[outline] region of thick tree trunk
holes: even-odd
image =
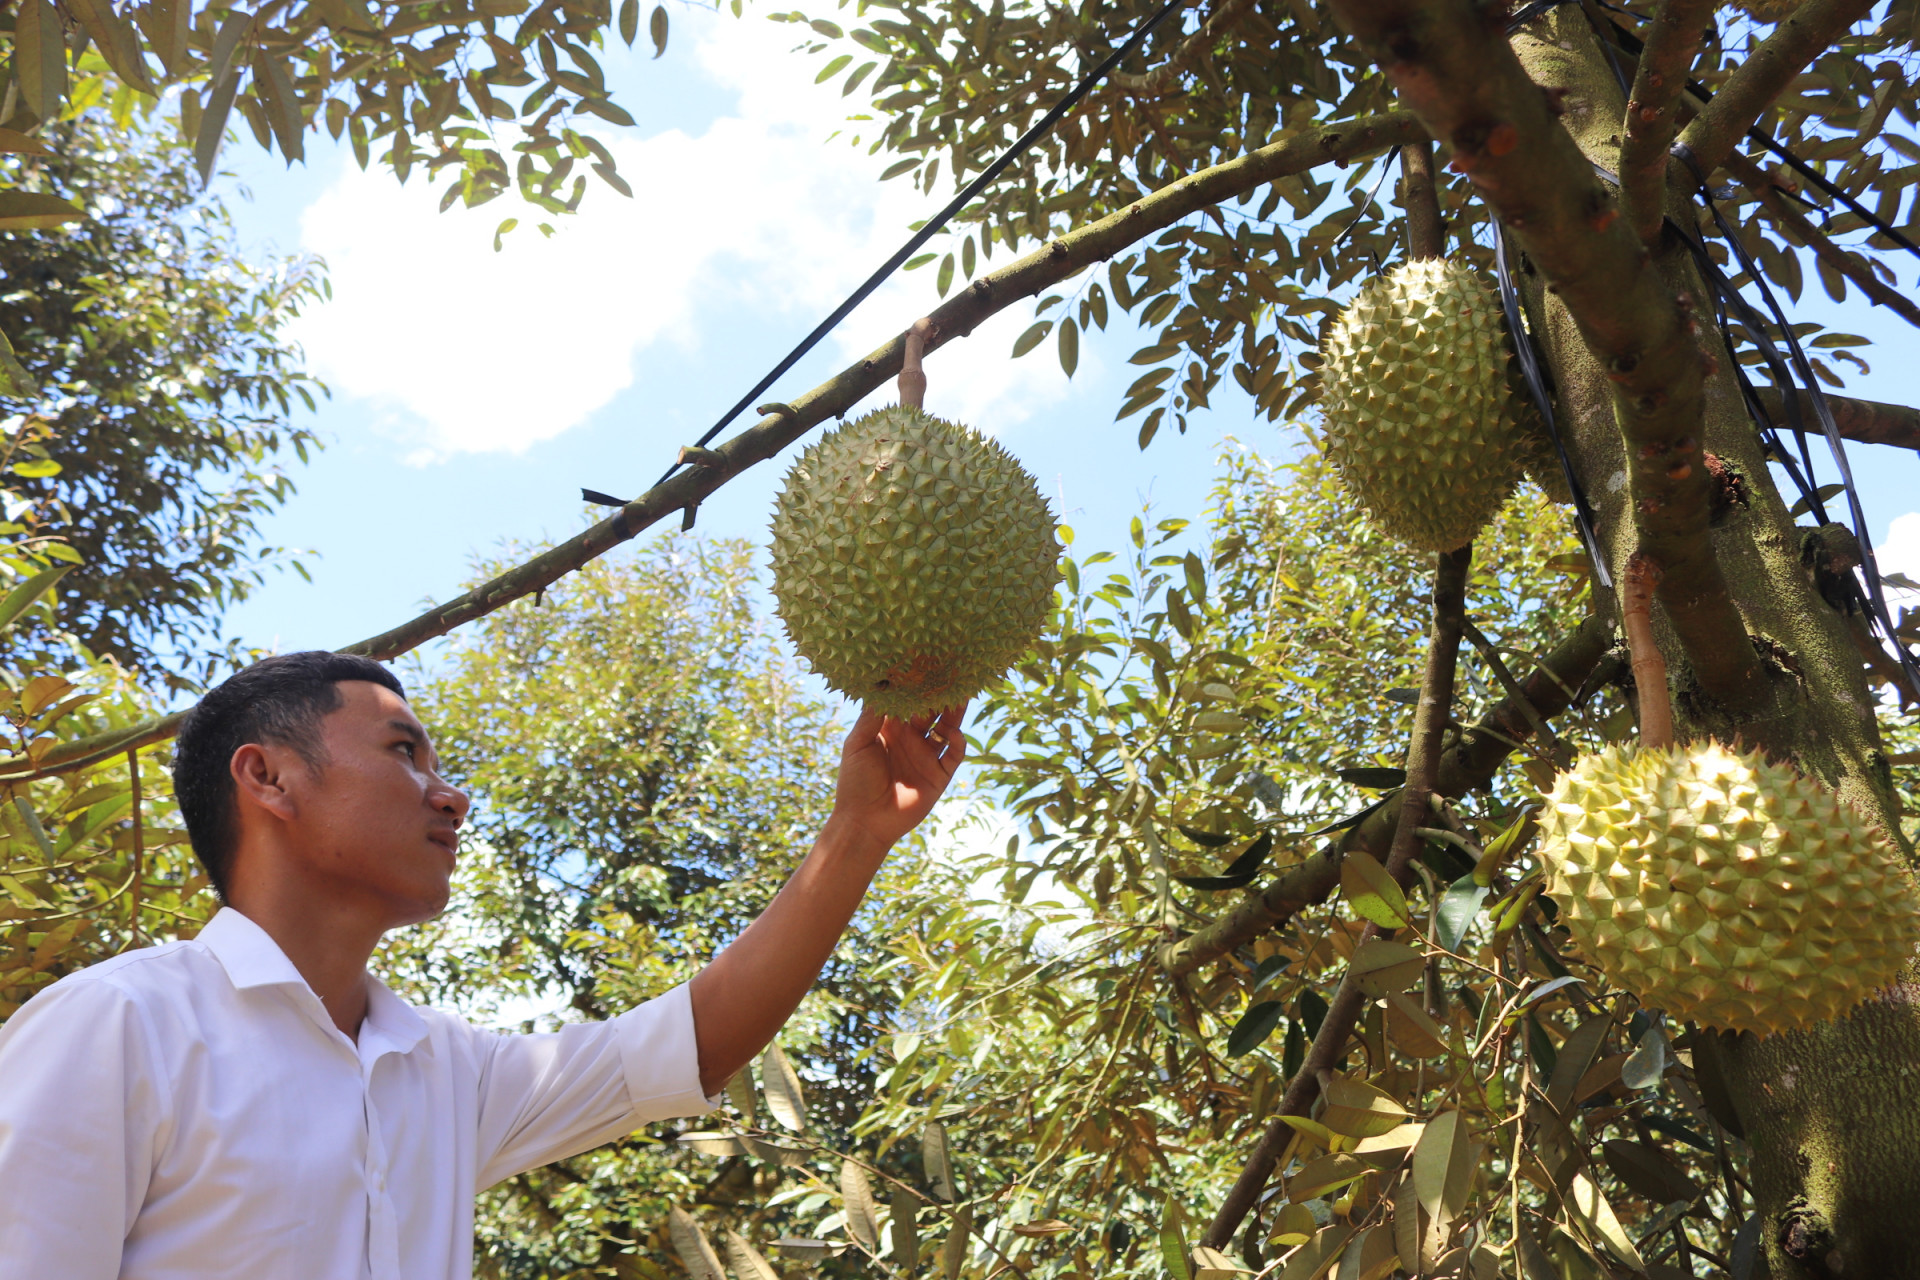
[[[1848,1018],[1808,1034],[1718,1036],[1719,1057],[1750,1148],[1756,1207],[1773,1280],[1836,1277],[1920,1278],[1920,1247],[1914,1244],[1914,1213],[1920,1209],[1920,986],[1909,982],[1869,1002]],[[1681,731],[1759,745],[1831,784],[1898,836],[1897,807],[1860,661],[1843,620],[1821,596],[1803,559],[1804,530],[1795,528],[1765,466],[1720,337],[1713,329],[1706,290],[1677,234],[1670,226],[1654,248],[1656,264],[1678,293],[1691,296],[1702,345],[1720,364],[1706,387],[1705,446],[1746,479],[1750,502],[1712,533],[1714,546],[1745,622],[1772,671],[1770,703],[1758,715],[1729,716],[1690,684],[1684,656],[1656,609],[1656,627],[1675,682]],[[1622,445],[1605,373],[1589,355],[1564,308],[1523,270],[1526,309],[1555,381],[1561,423],[1578,476],[1597,512],[1600,540],[1616,580],[1636,546]],[[1602,47],[1579,8],[1561,7],[1515,36],[1514,48],[1536,84],[1565,92],[1566,123],[1589,159],[1616,172],[1625,99]],[[1691,228],[1696,216],[1685,200],[1669,200],[1669,215]]]

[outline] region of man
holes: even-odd
[[[697,1114],[776,1033],[814,981],[890,847],[926,816],[963,758],[959,710],[928,724],[862,716],[845,742],[832,814],[803,863],[763,915],[689,983],[605,1023],[570,1024],[552,1035],[499,1035],[402,1001],[365,971],[385,932],[428,919],[445,908],[468,796],[439,776],[431,742],[389,670],[367,659],[313,651],[265,659],[212,691],[190,716],[176,745],[175,786],[192,845],[226,906],[195,939],[130,953],[63,978],[23,1006],[0,1030],[0,1280],[460,1280],[471,1275],[472,1196],[488,1185],[667,1118]]]

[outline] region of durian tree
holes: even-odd
[[[1645,728],[1669,702],[1680,744],[1718,743],[1778,766],[1913,859],[1883,728],[1902,675],[1845,584],[1864,552],[1834,520],[1798,527],[1753,421],[1754,406],[1799,407],[1754,312],[1718,313],[1713,275],[1799,297],[1808,262],[1827,291],[1920,319],[1879,258],[1895,245],[1856,210],[1911,230],[1914,4],[1829,0],[1746,11],[1690,3],[1485,6],[1466,0],[1354,0],[1270,7],[1228,0],[1182,11],[968,210],[937,269],[928,348],[963,339],[986,315],[1046,293],[1017,354],[1050,338],[1070,370],[1083,332],[1126,310],[1153,332],[1120,413],[1142,444],[1188,423],[1230,375],[1267,418],[1323,437],[1350,484],[1366,469],[1340,461],[1342,403],[1396,424],[1405,463],[1351,502],[1379,512],[1460,475],[1459,365],[1437,380],[1407,333],[1387,351],[1323,332],[1372,278],[1438,261],[1490,273],[1495,218],[1512,247],[1515,355],[1538,348],[1536,420],[1516,409],[1504,487],[1523,469],[1590,512],[1582,595],[1522,615],[1537,642],[1482,627],[1487,595],[1519,571],[1461,544],[1432,546],[1394,588],[1418,601],[1410,726],[1343,782],[1391,788],[1328,832],[1294,823],[1325,779],[1290,792],[1230,742],[1286,715],[1290,680],[1223,679],[1291,642],[1277,590],[1213,595],[1206,561],[1141,551],[1135,580],[1105,589],[1126,620],[1042,640],[1036,672],[1066,656],[1065,694],[1120,693],[1134,722],[1059,747],[1052,763],[996,751],[996,731],[1044,737],[1008,702],[981,721],[1005,781],[1052,771],[1013,890],[1044,874],[1126,914],[1134,969],[1107,1064],[1073,1112],[1158,1201],[1166,1267],[1205,1279],[1286,1248],[1280,1275],[1555,1274],[1915,1275],[1905,1215],[1920,1201],[1920,1022],[1912,967],[1832,1020],[1762,1035],[1661,1022],[1562,927],[1524,814],[1585,751]],[[14,22],[13,128],[59,109],[69,68],[128,113],[157,72],[198,86],[184,119],[206,165],[230,107],[287,155],[320,122],[356,142],[384,132],[395,169],[428,162],[460,175],[446,199],[479,200],[510,185],[486,119],[527,125],[514,180],[528,199],[559,212],[573,163],[598,154],[557,115],[607,105],[589,48],[613,22],[631,39],[639,8],[328,6],[260,11],[37,3]],[[786,15],[872,105],[857,131],[927,191],[974,172],[1158,7],[868,3],[841,12]],[[607,519],[353,650],[388,658],[545,587],[857,404],[902,367],[904,336],[741,431]],[[946,1275],[1046,1258],[1053,1218],[971,1226],[923,1156],[895,1202],[981,1244],[940,1256]],[[1167,1152],[1145,1118],[1102,1112],[1100,1091],[1123,1063],[1136,1085],[1178,1081],[1208,1125],[1203,1148]],[[7,765],[24,777],[85,766],[170,733],[166,719],[25,751]],[[1624,620],[1617,587],[1637,562],[1656,584],[1634,673],[1608,649]],[[1835,425],[1857,439],[1914,441],[1913,411],[1834,396]],[[1079,989],[1059,969],[1033,998],[1098,1020],[1121,986]],[[1835,386],[1855,340],[1797,325],[1813,374]],[[935,1118],[956,1075],[939,1066],[887,1106]],[[1325,986],[1249,1022],[1279,972]],[[842,1176],[843,1226],[872,1236],[872,1198]],[[1152,756],[1186,730],[1229,738],[1214,755]],[[1466,708],[1460,656],[1468,648],[1499,689]],[[1340,393],[1359,353],[1393,405]],[[1009,1204],[1037,1174],[1013,1161],[990,1200]],[[1129,652],[1152,671],[1130,694],[1107,666]],[[673,1218],[696,1275],[720,1264]],[[1259,1044],[1287,1021],[1278,1058],[1236,1068]],[[1272,576],[1311,598],[1302,568],[1280,561]],[[1091,1273],[1099,1255],[1067,1251],[1054,1269]],[[1588,686],[1634,681],[1610,712]],[[1805,940],[1783,927],[1774,951],[1805,961]],[[1753,265],[1719,239],[1702,188]],[[1103,1243],[1124,1267],[1141,1265],[1116,1232]],[[1216,625],[1259,644],[1203,646]],[[1735,376],[1749,362],[1763,384],[1749,402]],[[1549,412],[1566,457],[1542,455]],[[1781,169],[1750,128],[1796,157]],[[1237,855],[1208,877],[1202,849]],[[1225,1058],[1208,1039],[1233,1019]],[[902,1247],[900,1269],[933,1265]]]
[[[1571,476],[1590,510],[1596,626],[1619,625],[1618,585],[1637,555],[1658,572],[1651,628],[1672,680],[1633,701],[1672,699],[1682,742],[1731,744],[1791,770],[1913,857],[1877,712],[1914,694],[1861,607],[1835,586],[1862,554],[1837,522],[1797,524],[1735,374],[1746,363],[1778,415],[1782,387],[1750,314],[1718,315],[1710,271],[1796,299],[1812,273],[1830,295],[1920,319],[1893,276],[1895,242],[1878,232],[1839,243],[1868,224],[1755,143],[1769,138],[1894,229],[1910,231],[1916,109],[1908,70],[1917,14],[1912,4],[1812,3],[1747,11],[1697,4],[1479,6],[1464,0],[1365,0],[1275,7],[1226,2],[1171,23],[1040,148],[1043,162],[1010,170],[968,210],[935,283],[958,294],[932,317],[943,342],[1015,297],[1048,292],[1019,351],[1052,337],[1071,371],[1082,332],[1125,308],[1154,333],[1121,411],[1144,445],[1169,425],[1181,431],[1229,374],[1275,422],[1337,416],[1322,333],[1364,281],[1413,259],[1445,258],[1491,275],[1494,219],[1510,242],[1518,300]],[[1739,1273],[1920,1275],[1905,1216],[1920,1200],[1920,1099],[1909,1067],[1920,1047],[1911,965],[1840,1018],[1773,1034],[1689,1031],[1691,1062],[1726,1102],[1717,1122],[1751,1162],[1730,1175]],[[1064,91],[1079,68],[1159,7],[1143,3],[1069,7],[870,4],[786,15],[810,26],[827,71],[871,86],[873,114],[859,129],[929,193],[972,174]],[[1454,801],[1495,779],[1447,770],[1462,741],[1446,736],[1470,550],[1448,546],[1438,557],[1422,714],[1405,749],[1406,788],[1373,819],[1373,852],[1388,879],[1413,879],[1419,817],[1434,790]],[[1367,841],[1356,834],[1264,884],[1211,920],[1168,919],[1167,977],[1244,967],[1316,873],[1324,895]],[[1307,1118],[1374,1001],[1354,1001],[1345,1028],[1316,1041],[1199,1239],[1225,1249],[1299,1150],[1287,1120]],[[1544,1198],[1584,1266],[1642,1270],[1645,1259],[1600,1242],[1613,1211],[1581,1213],[1586,1164],[1549,1128]],[[1458,475],[1448,424],[1433,419],[1431,449],[1374,461],[1401,492],[1356,497],[1387,505]],[[1835,396],[1835,421],[1856,438],[1915,442],[1913,411]],[[1813,372],[1836,394],[1853,339],[1801,325]],[[1528,1214],[1516,1198],[1498,1267],[1535,1274],[1557,1242],[1522,1245]],[[1128,822],[1163,827],[1179,818],[1165,779],[1137,777]],[[1365,376],[1414,384],[1428,372],[1404,347]],[[1558,710],[1533,698],[1514,742],[1548,732]],[[1036,241],[1041,252],[982,275],[994,252]],[[1371,195],[1397,148],[1401,177],[1391,202]],[[1717,238],[1703,188],[1755,267]],[[1416,1116],[1435,1114],[1417,1090],[1400,1098]],[[1791,957],[1797,938],[1786,929],[1771,945]],[[1531,1165],[1493,1178],[1517,1189]],[[1911,897],[1905,868],[1886,892]],[[1587,623],[1561,616],[1566,641]],[[1573,497],[1548,467],[1539,478]]]

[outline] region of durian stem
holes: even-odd
[[[905,335],[903,361],[897,382],[901,405],[922,409],[927,385],[927,378],[922,365],[925,348],[933,332],[933,324],[930,318],[922,317],[914,322]]]
[[[1424,140],[1400,147],[1399,154],[1403,170],[1402,205],[1407,226],[1410,257],[1415,260],[1444,258],[1445,254],[1445,224],[1439,203],[1431,142]]]
[[[1465,589],[1472,556],[1471,545],[1438,555],[1432,597],[1434,614],[1423,681],[1393,844],[1385,868],[1393,876],[1405,870],[1422,843],[1418,828],[1425,826],[1442,756],[1442,732],[1450,716],[1458,654],[1463,630]],[[1360,1015],[1371,1001],[1347,975],[1338,988],[1318,1032],[1260,1140],[1207,1230],[1205,1246],[1224,1249],[1255,1203],[1295,1133],[1284,1118],[1305,1116],[1322,1091],[1322,1078],[1338,1064]],[[1361,933],[1360,946],[1381,932],[1371,923]]]
[[[1621,590],[1621,604],[1638,704],[1641,744],[1650,748],[1668,748],[1673,742],[1672,706],[1665,661],[1655,641],[1651,623],[1651,607],[1655,587],[1661,578],[1660,566],[1642,553],[1635,553],[1630,559]]]

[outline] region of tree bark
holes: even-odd
[[[1718,1037],[1728,1085],[1751,1147],[1753,1183],[1772,1280],[1828,1280],[1832,1277],[1920,1278],[1920,1251],[1912,1243],[1910,1220],[1920,1193],[1920,1011],[1920,986],[1909,982],[1878,995],[1846,1018],[1808,1033]],[[1821,598],[1800,563],[1800,537],[1771,479],[1718,335],[1711,331],[1705,288],[1671,228],[1652,246],[1655,266],[1678,292],[1693,297],[1703,339],[1722,359],[1705,384],[1705,446],[1747,479],[1752,504],[1709,536],[1748,633],[1789,674],[1763,709],[1736,717],[1697,695],[1670,624],[1659,610],[1654,620],[1660,646],[1678,677],[1676,714],[1681,738],[1713,736],[1759,744],[1834,787],[1899,838],[1898,809],[1862,666],[1839,614]],[[1627,504],[1626,463],[1607,378],[1557,297],[1523,269],[1526,309],[1553,375],[1576,473],[1597,510],[1602,546],[1618,580],[1637,542]],[[1514,36],[1513,47],[1536,84],[1565,91],[1566,126],[1589,160],[1616,169],[1625,102],[1597,40],[1577,10],[1559,9]]]

